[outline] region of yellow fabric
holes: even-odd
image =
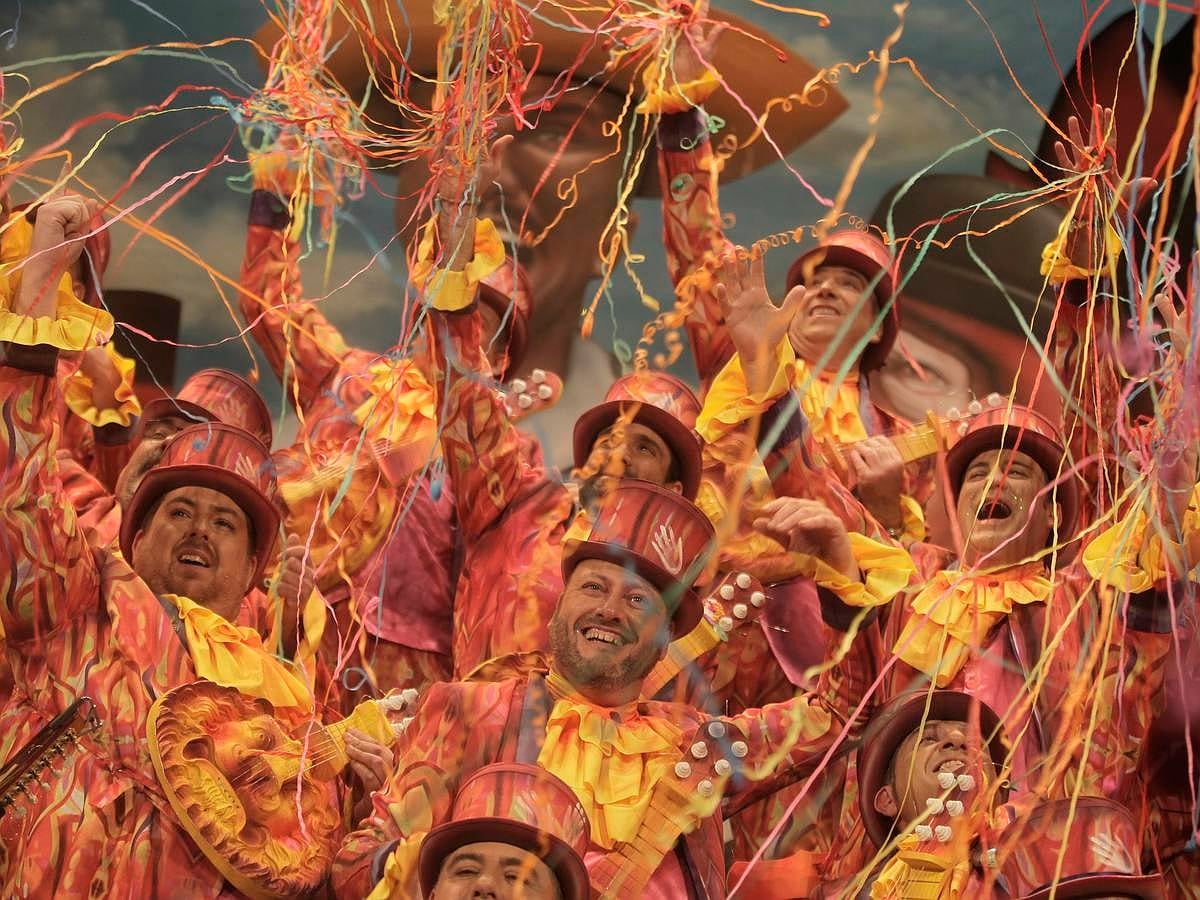
[[[1017,606],[1047,602],[1054,584],[1046,577],[1043,563],[1033,562],[1000,572],[982,573],[943,570],[937,573],[910,602],[907,621],[893,649],[897,656],[912,667],[929,675],[937,687],[944,687],[952,681],[970,656],[972,649],[983,645],[990,630]]]
[[[856,375],[838,381],[833,373],[813,373],[805,361],[797,358],[789,341],[785,337],[774,350],[775,361],[771,385],[761,394],[749,394],[740,357],[736,353],[716,377],[706,396],[704,406],[697,420],[696,429],[704,440],[711,443],[733,428],[766,411],[780,397],[793,387],[800,391],[800,406],[815,440],[843,445],[865,440],[868,436],[860,412],[860,394]]]
[[[858,608],[871,608],[887,604],[908,584],[915,570],[915,563],[904,549],[879,542],[852,531],[848,535],[855,560],[860,570],[860,580],[853,580],[821,559],[804,554],[798,554],[800,575],[813,579],[818,585],[832,591],[846,605]]]
[[[1194,570],[1200,563],[1200,484],[1193,489],[1182,523],[1183,542],[1165,541],[1158,528],[1151,528],[1149,519],[1141,506],[1133,510],[1090,542],[1083,552],[1083,563],[1092,576],[1120,591],[1138,593],[1149,590],[1168,576],[1168,567],[1175,577],[1186,571],[1195,581]],[[1163,527],[1170,527],[1170,523],[1164,522]]]
[[[434,268],[435,250],[438,244],[437,221],[435,216],[423,226],[416,261],[410,274],[411,281],[425,294],[427,301],[435,309],[446,312],[462,311],[475,303],[475,290],[478,284],[498,269],[505,261],[505,248],[492,221],[486,218],[476,219],[473,257],[463,271],[441,270]]]
[[[413,891],[418,882],[417,866],[420,846],[426,836],[426,832],[418,832],[400,842],[387,859],[382,877],[367,897],[367,900],[410,900],[414,895]]]
[[[698,106],[710,97],[720,85],[720,77],[716,71],[709,68],[698,78],[666,87],[666,81],[657,60],[653,60],[643,71],[644,98],[635,109],[640,114],[650,114],[679,113]]]
[[[183,624],[186,641],[197,675],[218,684],[234,688],[247,695],[266,699],[279,708],[311,709],[314,701],[308,688],[287,665],[266,651],[256,630],[248,627],[240,627],[186,597],[167,594],[163,597],[175,606]]]
[[[103,346],[103,350],[110,363],[120,376],[120,383],[114,392],[113,398],[117,406],[98,409],[93,395],[94,387],[93,380],[81,370],[74,371],[63,383],[64,400],[71,411],[94,427],[102,427],[113,423],[127,428],[141,411],[141,404],[134,390],[135,362],[119,353],[111,342]]]
[[[25,346],[48,345],[67,351],[79,352],[107,343],[113,334],[114,322],[109,312],[85,304],[75,296],[70,275],[64,272],[57,285],[56,310],[54,317],[34,317],[17,314],[11,311],[20,287],[23,269],[17,268],[30,252],[33,228],[21,212],[11,215],[0,238],[0,339]]]
[[[370,439],[373,443],[378,440],[387,441],[387,450],[411,448],[424,460],[428,460],[437,444],[437,408],[435,392],[417,366],[408,359],[393,361],[383,359],[370,366],[369,396],[354,412],[354,419],[359,425],[371,427]]]
[[[936,853],[924,852],[917,849],[919,841],[911,834],[900,839],[897,852],[887,864],[871,888],[871,899],[876,900],[955,900],[960,897],[970,878],[970,862],[966,859],[955,861]]]
[[[1065,251],[1074,217],[1073,213],[1068,213],[1061,222],[1055,239],[1044,246],[1041,259],[1040,274],[1048,279],[1051,284],[1056,285],[1068,280],[1085,279],[1096,276],[1099,272],[1086,269],[1076,265],[1068,258]],[[1105,250],[1106,260],[1118,257],[1121,251],[1120,237],[1110,223],[1105,224]]]
[[[926,529],[923,507],[915,498],[904,493],[900,499],[903,526],[900,540],[906,546],[925,539]]]
[[[588,815],[593,843],[608,850],[634,839],[649,806],[655,785],[662,777],[673,777],[673,768],[679,757],[678,745],[683,733],[668,720],[640,716],[634,703],[618,709],[598,708],[578,696],[566,681],[551,670],[546,681],[555,702],[548,719],[544,744],[537,763],[570,786]]]

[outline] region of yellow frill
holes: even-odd
[[[910,666],[930,676],[939,689],[951,682],[971,655],[972,648],[982,647],[990,630],[1016,607],[1047,602],[1054,587],[1053,582],[1046,577],[1043,563],[1033,562],[1003,572],[978,574],[944,570],[937,573],[910,602],[904,627],[893,648],[897,656]]]
[[[309,689],[286,664],[265,650],[259,635],[254,629],[235,625],[216,613],[185,597],[167,594],[163,597],[175,606],[183,624],[186,641],[197,675],[217,684],[234,688],[246,695],[264,698],[278,708],[312,709],[313,700]]]
[[[905,545],[924,540],[926,535],[926,527],[923,508],[919,502],[912,495],[904,494],[900,496],[900,502],[902,517],[902,529],[900,539]]]
[[[720,77],[715,70],[708,68],[700,77],[687,82],[677,83],[668,87],[658,60],[654,60],[643,71],[644,98],[635,109],[638,114],[670,114],[683,112],[700,105],[712,95],[720,85]]]
[[[1093,577],[1121,592],[1138,593],[1149,590],[1168,577],[1168,572],[1179,578],[1183,572],[1193,573],[1200,560],[1200,484],[1193,489],[1182,523],[1183,543],[1165,540],[1159,529],[1150,527],[1150,520],[1141,506],[1132,511],[1089,543],[1083,554],[1083,563]]]
[[[402,841],[389,856],[386,862],[382,877],[367,896],[367,900],[409,900],[413,895],[413,889],[418,880],[417,868],[420,846],[428,832],[417,832]]]
[[[491,219],[481,218],[476,220],[474,239],[474,255],[462,271],[436,269],[434,265],[435,250],[438,244],[437,222],[435,217],[430,219],[422,229],[417,258],[410,274],[411,282],[424,293],[427,301],[435,309],[445,312],[461,311],[471,306],[475,299],[476,286],[499,268],[505,260],[505,248]]]
[[[107,343],[113,334],[114,323],[109,312],[85,304],[75,296],[70,275],[64,272],[57,285],[55,317],[32,317],[11,312],[12,306],[20,287],[23,270],[18,267],[30,253],[33,229],[22,213],[10,216],[0,239],[0,340],[26,346],[49,345],[61,350],[79,352]]]
[[[81,370],[76,370],[63,383],[64,399],[68,407],[74,414],[96,428],[114,424],[127,428],[142,411],[141,403],[134,391],[135,362],[119,353],[111,342],[102,348],[110,363],[120,376],[120,383],[114,392],[113,398],[118,405],[101,409],[97,407],[93,396],[94,386],[93,380]]]
[[[1073,263],[1066,254],[1066,247],[1074,217],[1072,213],[1068,213],[1061,222],[1056,237],[1044,246],[1041,259],[1040,274],[1048,279],[1051,284],[1056,285],[1069,280],[1084,279],[1095,277],[1099,272],[1081,267]],[[1106,258],[1111,259],[1119,257],[1121,250],[1120,236],[1110,224],[1105,225],[1105,248]]]
[[[909,582],[915,570],[915,563],[904,549],[879,542],[852,531],[848,535],[852,552],[860,571],[860,580],[853,580],[818,557],[798,554],[801,561],[799,574],[812,579],[820,586],[830,590],[846,605],[857,608],[873,608],[890,602]]]
[[[390,361],[385,359],[372,364],[369,370],[368,397],[353,413],[356,423],[369,429],[369,439],[374,447],[389,452],[411,449],[421,463],[428,460],[437,444],[437,409],[435,392],[418,368],[409,360]],[[376,441],[384,441],[382,448],[375,445]]]
[[[646,814],[657,782],[672,772],[679,755],[678,745],[683,733],[667,720],[640,716],[633,704],[618,710],[597,707],[577,696],[565,680],[552,671],[547,678],[547,685],[556,701],[549,715],[544,744],[537,763],[571,787],[589,818],[593,843],[608,850],[634,839]]]
[[[871,900],[956,900],[961,896],[970,878],[970,865],[968,860],[955,861],[937,854],[917,850],[918,840],[912,835],[907,835],[899,841],[897,852],[889,862],[871,887]]]
[[[740,358],[736,353],[716,377],[706,396],[704,406],[697,420],[696,430],[710,444],[735,427],[764,412],[792,387],[802,388],[800,406],[814,438],[842,445],[864,440],[868,437],[860,412],[860,394],[857,382],[853,377],[838,381],[829,373],[812,373],[807,363],[797,358],[789,341],[785,337],[776,348],[771,385],[761,394],[749,394]]]

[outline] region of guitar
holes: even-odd
[[[42,778],[64,762],[73,754],[82,739],[98,730],[102,723],[96,715],[96,704],[86,696],[78,699],[41,729],[0,770],[0,819],[11,811],[19,818],[25,816],[25,804],[37,801],[36,788],[49,790],[50,784]]]
[[[728,640],[733,632],[760,620],[767,597],[761,583],[750,575],[744,573],[726,573],[703,601],[704,615],[692,631],[672,642],[665,657],[659,662],[644,681],[641,695],[644,700],[653,698],[691,664],[707,653]]]

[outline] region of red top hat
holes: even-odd
[[[896,752],[905,739],[924,722],[939,721],[970,722],[974,710],[978,708],[979,738],[987,742],[993,762],[999,768],[1007,756],[1007,746],[1002,734],[999,717],[992,709],[971,695],[954,690],[938,690],[933,692],[917,691],[904,693],[886,703],[872,716],[858,752],[857,773],[859,784],[859,808],[868,835],[877,847],[884,846],[893,827],[892,819],[874,809],[874,798],[879,789],[886,785],[889,767]]]
[[[1050,480],[1059,479],[1061,465],[1066,454],[1054,425],[1045,417],[1033,409],[1014,405],[1011,410],[1004,407],[988,410],[972,419],[960,439],[947,453],[946,466],[951,490],[956,497],[971,461],[982,452],[999,449],[1015,449],[1027,454],[1041,466]],[[1075,479],[1068,475],[1056,488],[1055,499],[1062,505],[1063,515],[1058,530],[1060,540],[1066,540],[1073,534],[1078,512],[1078,496]]]
[[[675,634],[686,634],[700,621],[703,606],[691,585],[701,573],[704,557],[715,541],[715,531],[706,516],[691,502],[679,494],[648,482],[634,479],[622,479],[602,497],[593,511],[585,531],[577,534],[573,528],[564,539],[562,568],[564,580],[568,580],[575,567],[584,559],[600,559],[630,566],[659,590],[672,614]]]
[[[505,380],[515,374],[524,358],[528,339],[528,324],[533,305],[533,295],[527,276],[514,261],[508,260],[481,282],[479,292],[479,300],[491,308],[503,323],[507,315],[507,362],[504,371],[498,374],[499,380]]]
[[[140,421],[145,423],[170,416],[181,416],[202,421],[220,422],[249,432],[269,448],[273,439],[273,425],[268,408],[255,387],[242,377],[230,371],[214,368],[201,370],[190,377],[174,398],[161,398],[150,402],[144,408]]]
[[[189,426],[172,437],[158,464],[145,475],[123,516],[120,533],[120,548],[126,559],[132,559],[133,539],[142,526],[142,520],[153,505],[166,493],[180,487],[191,486],[207,487],[227,495],[242,509],[253,524],[258,564],[255,581],[259,581],[272,558],[280,517],[273,501],[276,495],[275,469],[269,451],[255,436],[237,427],[217,422]]]
[[[874,288],[874,295],[880,308],[892,300],[894,291],[893,258],[886,245],[872,232],[855,229],[841,229],[831,233],[817,246],[804,253],[794,261],[788,271],[787,282],[788,290],[804,282],[806,266],[839,266],[851,269],[864,276],[869,282],[879,278]],[[895,342],[899,331],[898,304],[894,303],[883,322],[880,340],[864,349],[859,368],[865,372],[873,371],[883,365]]]
[[[664,372],[644,370],[635,372],[617,379],[607,392],[604,402],[587,410],[578,418],[574,430],[574,461],[577,468],[584,466],[599,435],[617,420],[623,409],[637,408],[633,420],[652,428],[668,445],[678,465],[683,495],[690,500],[695,498],[700,483],[701,463],[700,445],[693,428],[702,406],[693,392],[682,380]]]
[[[1159,875],[1142,875],[1139,862],[1141,842],[1133,817],[1124,807],[1107,799],[1082,797],[1077,800],[1072,817],[1070,799],[1048,802],[1037,807],[1014,827],[1019,829],[1019,834],[1002,849],[1000,885],[1007,889],[1007,896],[1024,900],[1046,900],[1052,893],[1063,900],[1104,897],[1144,898],[1154,900],[1163,897],[1163,882]]]
[[[587,900],[590,896],[590,885],[583,859],[590,841],[590,826],[587,816],[571,789],[555,776],[536,766],[514,763],[497,763],[477,770],[463,782],[455,798],[450,821],[435,828],[426,836],[419,849],[418,872],[422,894],[427,897],[435,886],[443,861],[457,849],[473,843],[494,842],[509,844],[539,856],[553,872],[559,883],[563,900]]]

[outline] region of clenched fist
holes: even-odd
[[[845,526],[839,517],[823,504],[817,501],[784,496],[763,506],[763,514],[755,520],[753,527],[777,541],[788,550],[818,558],[851,579],[856,581],[860,575]]]

